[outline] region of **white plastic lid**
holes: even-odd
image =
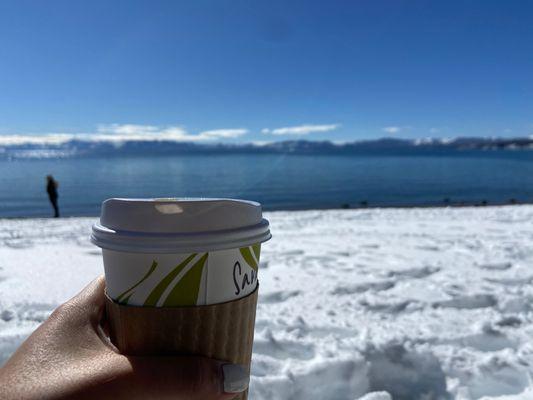
[[[262,217],[261,205],[257,202],[231,199],[174,198],[154,199],[129,199],[113,198],[103,201],[101,212],[100,222],[93,225],[91,239],[94,244],[105,249],[138,253],[174,253],[207,251],[236,248],[264,242],[271,238],[268,221]]]

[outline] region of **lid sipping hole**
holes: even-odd
[[[163,214],[178,214],[183,212],[183,208],[179,205],[174,203],[175,204],[169,203],[171,204],[155,204],[155,207],[157,211]]]

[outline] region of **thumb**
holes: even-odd
[[[58,313],[62,313],[66,311],[70,314],[69,318],[72,323],[81,323],[89,320],[93,326],[99,323],[103,315],[105,298],[104,294],[105,288],[105,280],[103,274],[89,284],[76,295],[57,309]]]
[[[222,362],[202,357],[190,356],[121,356],[122,360],[122,373],[118,373],[115,379],[108,381],[103,391],[109,399],[125,398],[132,399],[152,399],[197,400],[229,400],[248,389],[249,377],[248,371],[244,366]],[[101,386],[98,391],[102,393]]]
[[[185,399],[195,400],[206,399],[228,399],[233,397],[238,393],[245,391],[248,387],[249,377],[248,371],[243,367],[238,365],[225,363],[201,357],[183,356],[176,357],[152,357],[146,358],[142,357],[130,358],[134,377],[136,382],[151,383],[142,387],[147,388],[153,396],[153,388],[157,386],[158,396],[153,397],[167,398],[166,396],[180,399],[179,394]]]

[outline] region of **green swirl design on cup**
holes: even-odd
[[[176,284],[164,301],[163,306],[184,306],[195,305],[197,304],[203,270],[204,267],[208,258],[208,253],[205,253],[189,270]]]
[[[248,247],[244,247],[239,249],[241,255],[247,264],[248,265],[257,272],[258,271],[258,267],[260,255],[260,244],[256,244]]]
[[[180,263],[164,276],[150,292],[144,301],[143,306],[150,306],[154,307],[158,305],[169,307],[170,306],[189,306],[197,304],[204,269],[208,262],[209,253],[194,253],[189,255]],[[120,294],[115,300],[120,304],[127,305],[129,300],[135,293],[139,286],[145,282],[156,270],[158,266],[158,262],[154,259],[151,266],[142,278],[132,286]],[[257,273],[259,264],[261,244],[255,244],[251,246],[239,248],[239,252],[246,264]],[[182,277],[170,288],[172,284],[181,273]]]
[[[191,261],[196,257],[197,253],[193,253],[187,257],[184,261],[177,266],[161,280],[151,292],[144,303],[144,306],[156,306],[166,290],[170,285],[177,275],[184,270]]]
[[[121,304],[127,304],[129,299],[133,294],[134,293],[134,289],[136,288],[141,284],[154,272],[158,265],[158,263],[154,260],[149,270],[138,282],[118,296],[116,300],[118,302]]]

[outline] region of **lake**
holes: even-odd
[[[500,204],[515,200],[521,202],[533,202],[533,151],[478,151],[434,155],[388,156],[289,155],[285,154],[160,156],[93,158],[19,159],[0,160],[0,217],[30,217],[51,215],[51,211],[45,190],[45,175],[52,174],[59,183],[59,203],[63,216],[86,215],[98,215],[101,202],[108,197],[223,197],[253,199],[261,202],[266,210],[287,209],[335,208],[343,206],[404,206],[458,204]]]

